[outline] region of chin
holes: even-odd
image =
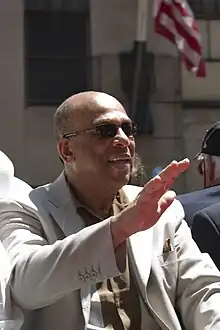
[[[129,183],[130,179],[130,172],[129,174],[122,176],[122,175],[112,178],[111,186],[114,186],[115,190],[117,190],[117,191],[127,184]]]

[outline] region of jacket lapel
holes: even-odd
[[[65,236],[68,236],[77,232],[85,227],[84,221],[82,219],[78,214],[76,210],[71,201],[70,201],[65,205],[63,205],[57,208],[51,201],[49,201],[48,206],[48,210],[54,219],[61,229]]]
[[[172,330],[182,330],[178,320],[174,309],[164,289],[163,284],[160,277],[161,276],[160,265],[157,259],[157,257],[153,252],[153,227],[145,231],[140,232],[131,236],[128,242],[128,251],[134,276],[138,286],[140,295],[154,316],[160,326],[161,329]]]
[[[74,198],[71,194],[65,179],[64,173],[62,173],[57,180],[52,183],[48,188],[48,210],[52,216],[63,232],[64,236],[68,236],[77,232],[84,228],[85,224],[82,218],[78,214],[75,207],[74,202]],[[84,285],[80,290],[81,301],[82,309],[84,315],[85,325],[85,329],[87,329],[87,325],[89,321],[90,310],[91,300],[91,289],[90,285]]]
[[[146,288],[151,268],[152,249],[153,237],[153,231],[151,227],[149,230],[136,233],[136,234],[132,235],[128,241],[128,251],[130,258],[133,270],[135,271],[135,276],[140,289],[140,292],[145,295],[146,291]],[[124,192],[128,198],[129,202],[133,202],[142,188],[136,186],[128,185],[123,187]],[[145,301],[145,297],[144,298]]]
[[[180,325],[174,309],[170,301],[167,296],[160,278],[161,273],[160,269],[160,265],[156,254],[154,254],[153,246],[154,240],[154,227],[149,229],[135,234],[130,237],[128,241],[128,251],[134,276],[138,286],[140,295],[154,316],[161,328],[161,329],[172,330],[182,330]],[[127,186],[123,189],[130,201],[134,200],[140,191],[137,187]]]
[[[67,184],[63,172],[48,188],[48,203],[47,208],[50,213],[56,222],[62,230],[65,236],[68,236],[72,234],[77,232],[85,227],[84,221],[82,219],[78,214],[75,207],[74,202],[74,198],[71,194]]]
[[[164,284],[161,278],[161,272],[160,265],[156,256],[152,260],[152,269],[149,281],[147,287],[147,303],[162,329],[177,330],[181,330],[182,328],[173,305],[172,304],[164,288]]]
[[[149,230],[140,232],[132,235],[128,241],[128,251],[131,262],[132,268],[143,299],[146,301],[146,290],[149,277],[151,269],[152,253],[153,231],[151,227]]]

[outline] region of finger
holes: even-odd
[[[190,162],[189,159],[186,158],[178,162],[174,160],[157,175],[160,176],[163,181],[165,181],[170,178],[174,176],[176,177],[181,173],[185,171],[189,166]]]
[[[165,179],[163,180],[167,180],[172,186],[172,184],[181,174],[187,170],[190,164],[189,160],[187,159],[184,160],[179,162],[178,163],[176,168],[175,168],[171,174],[170,180],[170,182],[168,177]]]
[[[172,203],[176,196],[175,192],[173,191],[168,191],[170,192],[166,192],[159,200],[159,202],[154,198],[155,199],[151,200],[150,207],[147,212],[148,212],[148,227],[154,226],[157,221],[158,221],[160,217],[163,213]],[[146,211],[145,202],[149,202],[147,201],[143,201],[143,206],[144,206],[142,210],[144,216],[146,213]],[[144,219],[143,222],[143,228],[146,227],[146,223]]]
[[[171,205],[174,200],[176,196],[176,193],[175,192],[170,190],[171,191],[166,192],[160,199],[158,203],[158,212],[159,214],[163,214],[164,211]]]
[[[187,168],[188,170],[188,168],[190,164],[190,162],[188,158],[186,158],[178,162],[177,171],[180,173],[184,172]]]
[[[173,172],[180,172],[185,171],[188,167],[190,163],[189,159],[187,158],[186,158],[182,160],[177,162],[178,161],[173,161],[160,173],[158,174],[163,177],[164,174],[167,175],[171,174]]]
[[[142,191],[142,193],[146,193],[151,194],[158,190],[159,195],[161,190],[161,195],[172,186],[173,183],[176,178],[189,167],[190,162],[187,158],[179,162],[175,161],[173,161],[165,168],[155,177],[148,182],[147,182]]]
[[[156,176],[146,183],[143,189],[142,190],[141,194],[146,192],[149,194],[151,194],[158,190],[160,190],[163,186],[163,184],[162,184],[160,176],[158,176],[160,175]]]
[[[154,202],[156,206],[159,200],[167,191],[169,187],[168,185],[161,184],[161,180],[159,177],[159,179],[152,182],[149,182],[140,193],[138,199],[141,202],[147,203],[150,202],[151,204],[151,206]],[[155,187],[154,183],[157,182],[157,184]],[[150,186],[150,190],[149,188]]]
[[[174,172],[173,172],[170,181],[168,178],[168,182],[169,188],[173,185],[174,181],[184,172],[187,170],[190,164],[189,160],[187,159],[178,163],[178,166]]]
[[[142,190],[139,194],[140,195],[144,196],[147,198],[158,198],[157,200],[170,188],[173,182],[172,180],[171,182],[171,178],[168,180],[166,182],[161,180],[160,176],[156,176],[148,182],[147,182]]]

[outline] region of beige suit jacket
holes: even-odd
[[[63,175],[63,174],[53,183],[33,190],[23,204],[22,197],[16,201],[10,200],[0,201],[0,237],[10,256],[13,268],[10,281],[11,292],[14,300],[25,312],[25,320],[22,330],[80,330],[87,329],[90,310],[90,296],[91,286],[107,278],[116,276],[120,273],[117,268],[110,230],[109,219],[89,227],[85,228],[84,223],[77,213]],[[175,201],[163,215],[156,225],[150,229],[133,235],[128,242],[128,251],[138,289],[142,298],[142,330],[148,330],[145,318],[146,311],[150,309],[161,329],[179,330],[184,329],[192,330],[213,329],[220,329],[220,274],[212,262],[201,254],[191,237],[190,230],[183,220],[184,214],[183,209],[179,202]],[[141,189],[134,186],[125,186],[124,190],[132,201]],[[171,251],[163,253],[164,244],[168,237],[171,242]]]

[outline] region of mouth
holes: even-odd
[[[113,167],[119,169],[123,170],[128,168],[129,166],[129,170],[130,169],[132,162],[132,160],[130,156],[126,155],[127,156],[119,156],[110,158],[108,161]]]

